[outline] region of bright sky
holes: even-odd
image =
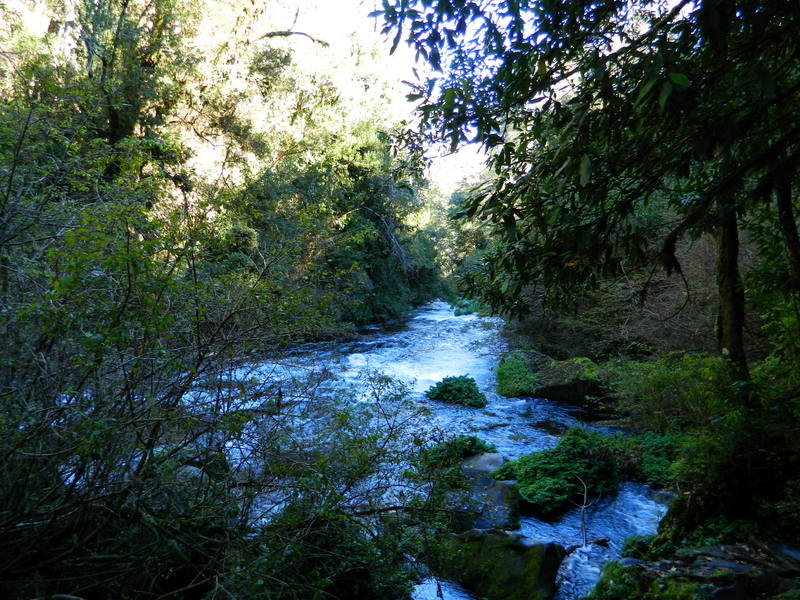
[[[392,43],[380,34],[382,22],[366,15],[380,7],[380,0],[283,0],[291,17],[299,10],[294,30],[304,32],[327,41],[339,56],[346,56],[354,33],[366,45],[375,44],[379,49],[385,69],[383,73],[387,81],[391,82],[400,100],[397,104],[400,118],[410,119],[414,106],[404,101],[407,88],[400,81],[414,81],[414,53],[404,43],[400,44],[393,55],[388,54]],[[451,193],[462,179],[468,178],[482,170],[485,157],[473,145],[462,149],[454,155],[440,156],[432,155],[433,161],[429,176],[433,184],[446,194]],[[424,65],[418,65],[420,72],[424,71]],[[286,24],[287,28],[292,25],[291,21]]]

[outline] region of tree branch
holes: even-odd
[[[264,34],[255,41],[258,41],[269,38],[278,37],[289,37],[295,35],[303,36],[324,47],[328,47],[330,45],[323,40],[316,38],[306,33],[297,31],[285,30],[287,31],[277,31],[269,32]]]

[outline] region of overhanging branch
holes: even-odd
[[[316,38],[306,33],[298,31],[284,30],[286,31],[275,31],[266,33],[257,39],[257,41],[269,38],[280,37],[288,37],[296,35],[303,36],[324,47],[328,47],[330,45],[323,40]]]

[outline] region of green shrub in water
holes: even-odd
[[[517,397],[530,396],[539,381],[537,374],[532,371],[528,357],[522,351],[517,351],[506,354],[501,360],[496,373],[498,394],[507,397]]]
[[[432,480],[436,479],[439,484],[448,487],[458,487],[466,481],[458,465],[463,460],[476,455],[488,452],[496,452],[496,447],[474,436],[468,435],[460,435],[451,439],[421,451],[414,464],[415,471],[411,471],[408,477],[412,479]]]
[[[568,431],[559,441],[555,448],[531,454],[505,464],[493,476],[498,479],[513,479],[517,481],[519,494],[533,514],[543,519],[553,519],[570,509],[583,503],[585,492],[587,499],[614,493],[622,479],[635,479],[662,486],[671,483],[671,462],[677,454],[677,442],[672,438],[650,434],[636,437],[608,436],[577,428]]]
[[[488,404],[484,394],[480,392],[474,379],[467,376],[455,376],[453,377],[447,377],[425,392],[426,397],[433,400],[438,400],[451,403],[455,403],[478,408],[483,408]]]

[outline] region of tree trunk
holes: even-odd
[[[776,186],[776,200],[778,220],[783,236],[789,262],[789,289],[794,293],[796,298],[800,295],[800,242],[792,204],[791,191],[791,180],[787,177]]]
[[[720,222],[717,233],[717,281],[719,300],[717,327],[717,338],[720,352],[734,363],[734,376],[740,380],[750,379],[745,353],[743,335],[745,312],[744,292],[738,266],[739,243],[738,228],[734,205],[726,204],[720,207]]]

